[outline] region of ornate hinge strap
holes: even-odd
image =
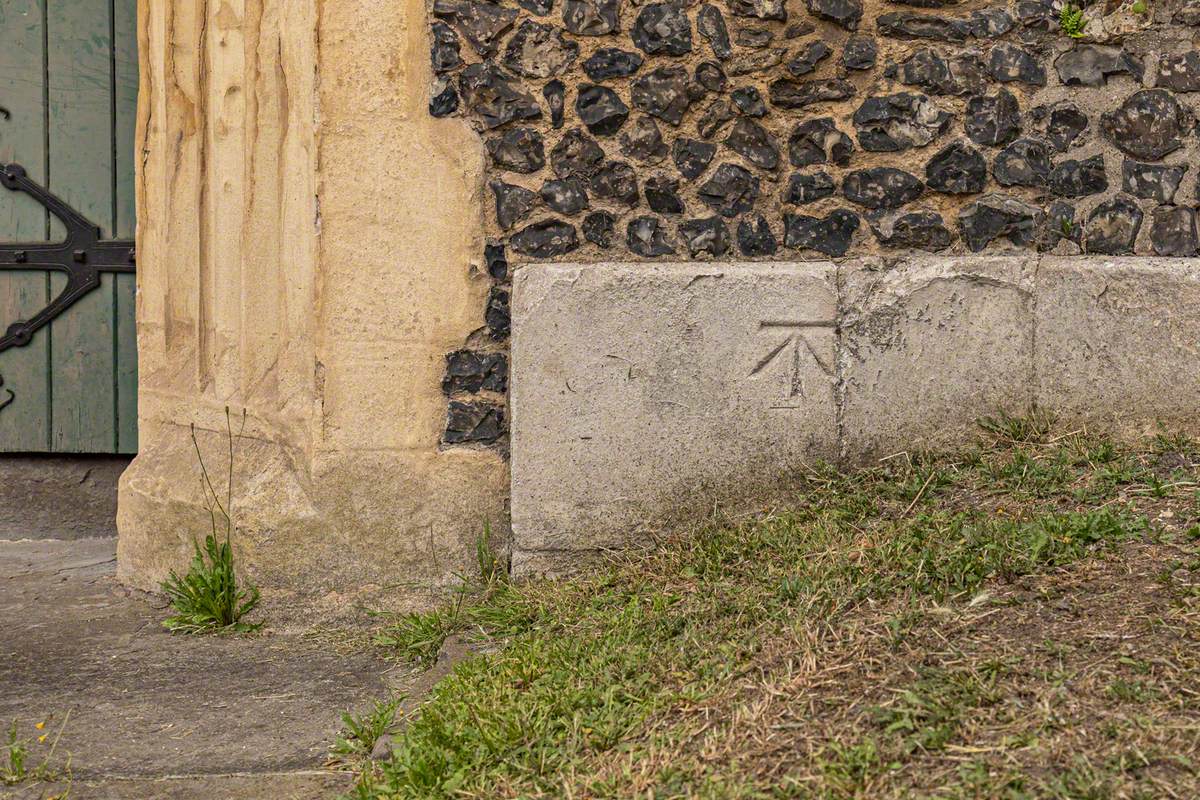
[[[40,185],[28,178],[26,170],[18,164],[0,164],[0,184],[12,191],[21,191],[31,196],[62,222],[67,231],[63,241],[0,245],[0,270],[55,270],[67,274],[67,283],[62,292],[46,306],[27,320],[12,322],[0,340],[0,352],[14,346],[23,346],[29,343],[34,333],[58,316],[82,297],[99,286],[101,272],[135,272],[135,242],[128,240],[102,240],[99,227]]]
[[[28,319],[12,322],[0,339],[0,352],[28,344],[35,333],[69,308],[81,298],[100,286],[102,272],[135,272],[135,246],[132,240],[103,240],[100,228],[47,189],[29,178],[25,169],[16,163],[0,164],[0,184],[10,191],[25,192],[64,224],[66,236],[59,242],[0,243],[0,270],[52,270],[64,273],[68,280],[62,291],[43,308]],[[8,399],[0,403],[0,409],[12,402],[13,390],[5,388]]]

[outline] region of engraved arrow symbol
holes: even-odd
[[[786,399],[805,398],[801,369],[802,353],[807,351],[822,371],[828,375],[833,376],[833,366],[824,361],[804,333],[805,329],[834,327],[834,321],[760,321],[759,331],[787,331],[785,338],[773,347],[763,358],[758,361],[750,373],[750,378],[758,375],[790,349],[789,389]]]

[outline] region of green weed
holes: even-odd
[[[396,717],[401,699],[396,698],[386,701],[377,701],[370,712],[362,715],[353,715],[347,712],[342,715],[343,727],[331,750],[331,759],[344,764],[357,764],[369,758],[382,737],[394,732],[396,725]]]
[[[232,515],[232,500],[235,458],[234,443],[241,431],[235,436],[232,430],[229,407],[225,411],[227,429],[228,467],[226,494],[224,503],[214,487],[199,446],[194,423],[191,427],[191,438],[201,471],[203,489],[211,523],[211,532],[206,536],[203,549],[193,538],[194,554],[187,573],[181,577],[173,569],[161,586],[175,612],[162,623],[169,631],[185,633],[225,632],[246,633],[258,630],[264,624],[242,622],[243,618],[257,606],[260,600],[260,590],[252,584],[240,585],[236,574],[231,540],[234,527]],[[218,513],[224,528],[224,541],[218,541]],[[244,430],[246,418],[243,412],[242,426]]]
[[[1069,3],[1065,3],[1060,11],[1059,22],[1060,30],[1070,38],[1080,38],[1084,36],[1088,21],[1085,17],[1082,9]]]
[[[55,781],[70,773],[69,757],[65,766],[60,770],[51,766],[63,731],[70,717],[70,710],[65,714],[56,734],[51,740],[44,721],[34,726],[35,730],[44,732],[25,737],[20,737],[18,722],[14,719],[9,729],[4,747],[6,756],[4,762],[0,762],[0,784],[10,786],[30,781]],[[34,763],[31,759],[35,758],[34,749],[44,750],[44,755]]]

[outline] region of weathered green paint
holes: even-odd
[[[12,113],[12,119],[0,119],[0,160],[21,162],[34,177],[99,225],[107,237],[131,238],[134,232],[134,132],[137,93],[136,0],[3,0],[0,4],[0,103]],[[0,411],[0,451],[129,452],[136,451],[136,358],[133,275],[104,275],[102,285],[37,334],[29,346],[0,353],[0,375],[15,394],[14,403]],[[40,309],[66,283],[63,275],[39,273],[0,273],[0,327]],[[32,241],[61,235],[61,226],[26,197],[0,191],[0,240]]]
[[[11,113],[7,119],[0,118],[0,161],[17,160],[27,168],[30,175],[43,182],[46,177],[44,78],[44,14],[41,0],[7,0],[0,4],[0,104]],[[0,399],[7,398],[9,390],[15,394],[12,404],[0,411],[0,450],[44,451],[50,448],[50,420],[49,329],[38,330],[29,345],[0,353],[0,374],[6,384],[0,390]],[[48,303],[49,279],[45,272],[0,272],[0,327],[6,327],[12,320],[28,317]],[[23,195],[0,190],[0,236],[11,240],[30,241],[45,240],[47,233],[47,216],[41,207]]]
[[[114,4],[114,63],[116,123],[115,128],[115,237],[132,239],[135,234],[135,162],[136,108],[139,79],[139,68],[137,46],[137,0],[118,0]],[[135,275],[118,274],[114,276],[114,302],[116,326],[114,351],[115,365],[117,451],[123,453],[137,452],[137,369],[135,320]]]

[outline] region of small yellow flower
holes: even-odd
[[[39,730],[45,729],[44,728],[46,723],[43,721],[35,724],[35,728]]]
[[[43,734],[37,738],[39,743],[44,743],[47,738],[48,738],[48,734]]]

